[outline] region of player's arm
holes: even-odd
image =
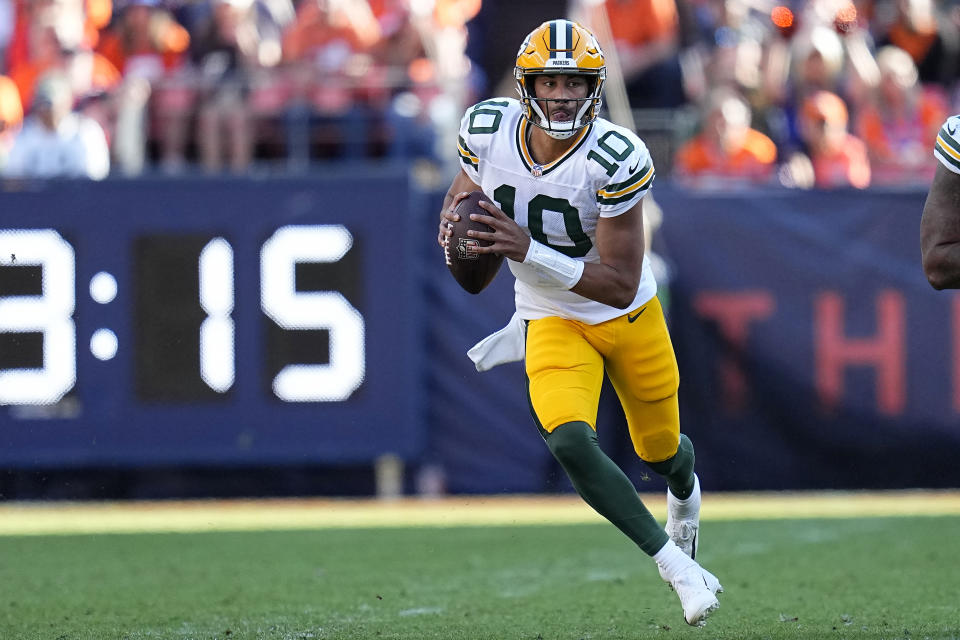
[[[600,259],[599,263],[586,263],[580,281],[570,290],[584,297],[621,309],[627,308],[635,299],[640,282],[644,250],[643,213],[643,199],[625,212],[613,217],[602,217],[598,220],[595,239]]]
[[[482,200],[478,205],[488,212],[489,216],[471,215],[471,219],[482,221],[493,228],[494,232],[467,231],[471,237],[491,241],[493,245],[475,248],[479,253],[497,253],[517,262],[532,264],[539,272],[552,280],[559,286],[570,290],[584,297],[618,308],[626,308],[635,298],[640,280],[644,247],[642,208],[642,200],[619,216],[599,219],[596,232],[596,239],[600,263],[586,263],[564,255],[531,239],[519,226],[493,203]]]
[[[457,204],[471,192],[481,190],[479,186],[461,169],[455,177],[445,195],[439,223],[438,243],[443,247],[448,237],[452,235],[452,230],[447,226],[447,222],[455,222],[460,218],[452,213]]]
[[[921,224],[921,247],[923,268],[929,282],[936,290],[960,288],[960,176],[939,163],[923,210]]]

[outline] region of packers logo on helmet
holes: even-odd
[[[601,90],[606,77],[605,59],[602,50],[592,33],[578,23],[563,18],[545,22],[531,32],[525,39],[518,52],[514,73],[518,92],[525,109],[524,117],[553,137],[561,139],[570,137],[597,118],[601,105]],[[589,94],[584,98],[569,100],[537,99],[534,88],[533,77],[537,75],[553,75],[558,74],[583,75],[589,82]],[[575,116],[571,121],[553,122],[543,107],[550,102],[577,102]]]

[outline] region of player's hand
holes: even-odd
[[[475,248],[480,253],[496,253],[515,261],[521,262],[525,259],[530,243],[530,238],[514,220],[509,217],[498,207],[493,203],[482,199],[478,205],[489,213],[489,215],[470,214],[471,220],[482,222],[493,228],[493,232],[467,231],[470,237],[493,242],[490,246]]]
[[[449,224],[457,221],[461,218],[454,211],[460,202],[469,195],[469,192],[460,192],[454,196],[449,207],[442,212],[439,224],[438,242],[441,247],[445,247],[449,237],[453,234]]]

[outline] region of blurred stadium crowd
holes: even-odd
[[[374,160],[440,169],[455,161],[456,129],[464,107],[488,97],[513,94],[512,67],[517,47],[527,32],[542,21],[565,14],[588,25],[605,47],[611,75],[624,81],[608,83],[608,105],[628,105],[629,123],[649,144],[660,174],[697,188],[726,189],[777,184],[797,188],[925,184],[936,169],[931,147],[946,116],[960,111],[960,2],[953,0],[590,0],[509,2],[505,0],[0,0],[0,172],[9,176],[135,176],[145,173],[246,173],[270,166],[299,172],[327,161]]]

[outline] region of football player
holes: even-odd
[[[934,154],[939,162],[922,214],[921,233],[922,265],[929,282],[936,290],[960,288],[960,115],[949,117],[940,130],[935,143]]]
[[[460,124],[459,153],[462,167],[445,196],[437,240],[443,247],[452,233],[449,226],[458,219],[453,209],[471,191],[482,190],[490,199],[480,205],[488,214],[471,216],[493,227],[493,232],[469,232],[473,237],[493,243],[477,250],[505,255],[515,279],[515,319],[500,333],[525,330],[518,340],[492,336],[470,351],[478,369],[525,357],[529,403],[541,435],[583,499],[655,560],[662,576],[679,594],[686,622],[699,626],[718,605],[719,581],[696,562],[701,497],[692,442],[679,432],[677,365],[648,259],[644,254],[643,199],[653,182],[654,168],[646,146],[634,133],[598,117],[606,71],[603,51],[592,34],[580,24],[561,19],[544,22],[527,36],[518,53],[514,70],[519,99],[495,98],[468,108]],[[667,481],[667,527],[663,530],[643,504],[629,478],[598,446],[596,426],[600,389],[605,370],[611,380],[625,412],[633,445],[639,457]],[[520,344],[519,353],[503,354],[504,345]]]

